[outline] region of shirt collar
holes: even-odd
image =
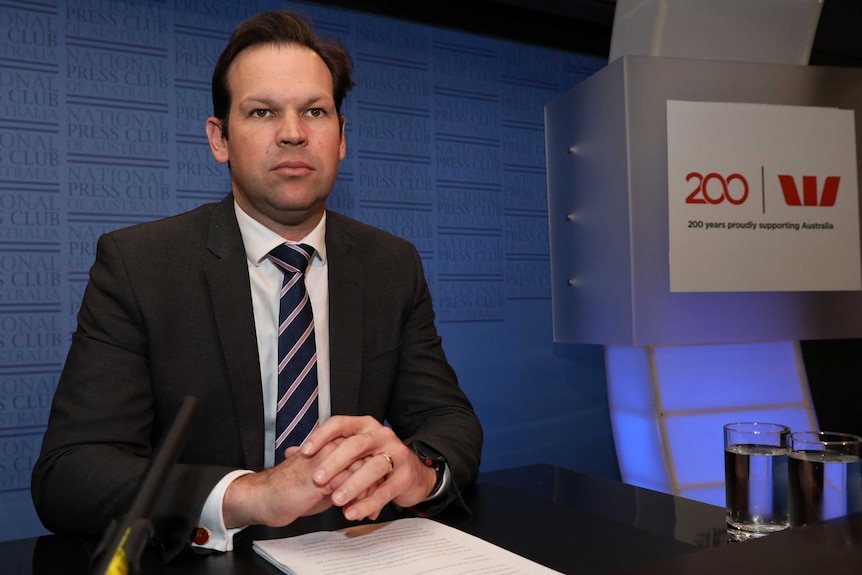
[[[312,265],[322,265],[326,260],[325,232],[326,226],[326,211],[317,226],[299,242],[289,242],[244,212],[236,202],[234,202],[235,213],[240,230],[248,260],[257,267],[265,260],[269,252],[277,246],[286,243],[301,243],[309,245],[315,249],[315,253],[312,259]]]

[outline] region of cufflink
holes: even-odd
[[[209,530],[203,527],[197,527],[192,534],[191,543],[195,545],[205,545],[210,539],[210,534]]]

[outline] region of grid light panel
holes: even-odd
[[[809,392],[798,341],[761,344],[645,347],[608,346],[606,350],[609,402],[621,474],[624,482],[724,507],[723,424],[739,421],[763,421],[786,424],[793,430],[819,430]]]

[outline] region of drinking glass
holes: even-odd
[[[740,422],[724,425],[726,510],[727,533],[731,541],[747,540],[785,529],[789,526],[788,513],[788,440],[791,430],[785,425],[761,422]]]
[[[862,510],[862,437],[845,433],[805,431],[792,433],[790,437],[788,466],[790,495],[790,523],[794,526],[841,516]]]

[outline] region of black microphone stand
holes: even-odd
[[[198,402],[197,398],[189,396],[184,401],[173,423],[160,448],[152,460],[130,509],[120,522],[113,519],[94,553],[92,575],[122,575],[139,573],[142,553],[155,531],[151,515],[161,489],[172,468],[175,464],[186,439],[194,411]]]

